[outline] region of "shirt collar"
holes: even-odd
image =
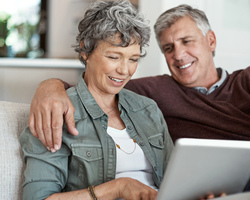
[[[211,89],[208,89],[204,87],[194,87],[194,89],[203,94],[209,95],[210,94],[215,90],[221,86],[226,79],[227,77],[227,73],[225,69],[221,68],[217,68],[217,71],[220,78],[219,81],[218,81],[209,88]]]
[[[80,99],[86,110],[91,116],[94,119],[98,118],[104,115],[105,114],[104,112],[97,103],[92,95],[88,89],[88,88],[83,78],[82,79],[83,75],[78,83],[77,82],[76,88],[77,94],[78,94]],[[118,105],[120,111],[122,106],[126,111],[127,112],[129,112],[131,101],[129,105],[128,103],[124,96],[125,96],[123,90],[126,90],[124,89],[123,89],[117,94],[119,100]],[[132,107],[133,109],[133,106]]]

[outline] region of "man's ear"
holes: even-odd
[[[208,41],[209,46],[212,52],[214,52],[216,48],[216,38],[215,34],[211,29],[207,34],[206,36]]]
[[[85,53],[81,52],[81,55],[85,61],[86,61],[88,57],[87,56]],[[84,44],[84,41],[82,40],[80,44],[81,49]]]

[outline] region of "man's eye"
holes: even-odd
[[[186,40],[185,39],[184,44],[186,44],[190,42],[192,41],[190,40]]]
[[[139,62],[139,59],[129,59],[133,62]]]
[[[167,47],[163,49],[164,52],[169,53],[172,51],[172,47]]]

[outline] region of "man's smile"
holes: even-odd
[[[183,69],[187,68],[193,64],[193,62],[189,63],[185,65],[180,66],[177,68],[182,69]]]

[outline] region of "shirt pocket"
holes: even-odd
[[[155,168],[154,169],[160,180],[162,179],[164,171],[164,160],[166,159],[165,156],[165,147],[163,135],[162,133],[158,133],[149,137],[148,138],[149,143],[155,155],[154,154],[155,163],[157,167]]]
[[[163,135],[162,133],[158,133],[158,134],[150,136],[149,138],[148,136],[148,140],[150,144],[153,148],[156,148],[160,150],[164,149],[164,144]]]
[[[101,145],[96,145],[76,144],[72,144],[71,149],[72,147],[72,157],[71,161],[74,167],[73,168],[77,174],[78,178],[79,178],[86,183],[94,185],[100,184],[101,181],[103,181],[103,171],[104,167],[103,160],[103,153]]]
[[[72,152],[73,156],[74,156],[87,162],[102,160],[103,156],[102,152],[102,148],[101,145],[94,145],[76,144],[72,144]]]

